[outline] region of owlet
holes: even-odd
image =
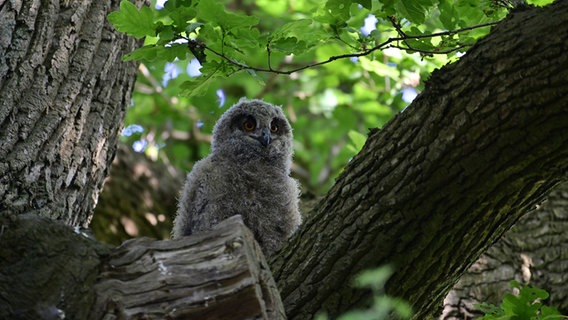
[[[301,216],[298,209],[299,190],[297,181],[289,176],[293,152],[293,139],[291,127],[280,107],[258,100],[241,99],[238,103],[226,111],[214,126],[210,155],[196,163],[188,175],[180,196],[177,214],[174,222],[173,237],[177,238],[210,228],[221,221],[233,215],[239,214],[252,232],[266,255],[270,255],[281,247],[286,240],[292,235],[301,223]]]

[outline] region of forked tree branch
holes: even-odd
[[[465,48],[474,44],[461,44],[455,48],[437,51],[431,51],[414,48],[407,44],[407,40],[415,40],[455,35],[463,32],[480,28],[496,25],[499,22],[489,22],[468,27],[452,30],[428,34],[418,35],[411,35],[403,34],[396,37],[392,37],[377,45],[371,48],[357,52],[329,57],[328,59],[287,70],[279,69],[275,69],[268,63],[268,68],[249,66],[235,60],[228,56],[224,52],[220,52],[200,42],[201,47],[224,59],[226,61],[238,68],[237,72],[243,70],[288,75],[299,71],[327,64],[340,59],[356,58],[368,55],[376,51],[392,47],[406,50],[410,50],[424,54],[432,55],[433,54],[447,54]],[[401,41],[407,45],[407,47],[403,47],[393,44]],[[267,45],[267,51],[270,56],[271,52]]]

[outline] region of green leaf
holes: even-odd
[[[486,303],[482,303],[478,304],[474,304],[474,307],[481,311],[485,314],[487,315],[498,316],[502,316],[504,312],[501,308],[492,304]]]
[[[171,25],[167,25],[165,26],[161,26],[157,29],[158,31],[158,35],[159,39],[157,43],[160,44],[166,44],[174,40],[174,36],[175,36],[173,27]]]
[[[396,0],[382,0],[378,1],[382,4],[382,8],[372,13],[376,15],[384,17],[389,16],[396,15],[397,10],[396,12],[395,6],[396,4]]]
[[[425,38],[421,39],[408,39],[404,41],[413,49],[415,49],[425,51],[434,51],[436,50],[436,46],[432,44],[432,39],[430,38]],[[411,28],[411,30],[410,34],[414,35],[418,35],[422,33],[416,28]]]
[[[148,45],[137,49],[132,52],[127,54],[123,56],[123,61],[130,61],[137,60],[142,61],[155,62],[160,55],[159,54],[164,50],[163,46],[152,45]]]
[[[536,316],[542,305],[539,301],[548,298],[549,294],[544,290],[529,286],[521,287],[519,283],[515,281],[513,281],[510,286],[521,289],[518,296],[510,294],[505,295],[503,300],[502,307],[506,314],[520,316],[518,317],[529,319]]]
[[[427,14],[428,9],[433,6],[433,1],[429,0],[400,0],[395,6],[399,14],[401,15],[413,23],[422,24],[425,22],[425,18]]]
[[[555,1],[553,0],[528,0],[526,1],[529,5],[530,4],[537,6],[545,6]]]
[[[205,43],[207,43],[207,46],[216,50],[221,50],[222,46],[221,42],[222,36],[221,31],[219,27],[214,27],[210,24],[206,24],[200,27],[199,34],[199,38]]]
[[[453,5],[453,1],[447,0],[440,0],[439,9],[440,13],[439,18],[444,28],[448,30],[452,30],[456,28],[457,21],[459,20],[455,6]]]
[[[200,96],[204,95],[211,84],[216,80],[223,76],[225,74],[221,71],[224,65],[222,63],[214,62],[207,62],[201,69],[202,75],[191,80],[183,82],[180,86],[182,90],[181,94],[188,97],[195,96]]]
[[[195,8],[192,6],[191,1],[182,1],[168,0],[164,5],[163,9],[159,11],[159,14],[162,14],[172,20],[173,26],[178,33],[180,33],[184,31],[190,23],[188,22],[195,18],[196,12]]]
[[[153,19],[153,15],[151,9],[146,6],[142,6],[140,10],[137,9],[135,5],[126,0],[122,0],[120,4],[120,11],[110,13],[107,17],[108,19],[118,31],[123,32],[134,37],[139,38],[147,36],[156,36],[156,26]]]
[[[338,320],[363,320],[376,319],[376,318],[371,310],[350,310],[352,311],[348,311],[344,314],[339,317]]]
[[[198,5],[198,18],[214,23],[220,26],[223,30],[227,32],[235,28],[249,28],[258,24],[259,20],[257,17],[238,14],[225,11],[225,10],[221,4],[214,0],[201,0]]]
[[[237,29],[233,29],[231,32],[232,35],[231,40],[234,44],[235,47],[240,49],[245,48],[251,48],[256,49],[260,47],[260,41],[259,43],[260,36],[260,32],[256,29],[248,29],[239,28]]]
[[[179,44],[175,43],[167,46],[157,45],[148,45],[137,49],[130,53],[125,55],[123,58],[124,61],[129,61],[136,60],[149,62],[164,61],[172,62],[177,58],[181,60],[185,59],[188,51],[186,44]]]
[[[291,53],[300,54],[309,49],[313,48],[318,44],[331,38],[330,34],[321,30],[321,27],[315,26],[312,19],[301,19],[296,21],[290,22],[285,24],[271,34],[269,40],[271,49],[280,51],[286,53]]]
[[[390,277],[392,275],[393,271],[392,267],[386,265],[378,268],[364,271],[359,274],[355,279],[355,286],[361,288],[370,288],[374,290],[383,288],[386,282]],[[362,147],[367,137],[355,131],[350,131],[348,134],[351,139],[357,140],[357,144]]]
[[[347,134],[350,139],[350,144],[347,146],[351,152],[352,151],[355,154],[359,152],[365,144],[367,137],[359,132],[354,130],[350,130]]]
[[[184,97],[202,96],[206,93],[211,83],[216,77],[200,78],[204,76],[198,76],[200,77],[183,82],[180,86],[181,91],[181,95],[186,96]]]
[[[193,22],[195,23],[191,23],[186,27],[185,31],[189,34],[195,32],[197,28],[199,28],[205,24],[201,23]]]
[[[514,295],[508,292],[504,297],[500,307],[485,303],[478,304],[474,306],[485,313],[485,316],[478,319],[483,320],[499,320],[522,319],[563,319],[559,312],[554,308],[542,305],[542,301],[548,298],[549,294],[544,290],[529,286],[522,286],[518,281],[511,281],[510,286],[519,290],[519,295]]]
[[[398,69],[391,67],[384,63],[376,60],[371,60],[366,57],[360,57],[359,62],[361,63],[361,67],[366,70],[374,73],[381,76],[385,77],[389,77],[395,79],[399,79],[400,75],[400,71]]]
[[[272,42],[273,41],[281,39],[290,38],[302,39],[304,36],[306,28],[307,28],[312,24],[312,20],[308,19],[301,19],[299,20],[293,21],[285,24],[273,32],[270,38]]]
[[[187,57],[188,52],[188,48],[187,44],[183,43],[173,43],[173,44],[166,46],[164,51],[164,55],[163,57],[166,61],[171,62],[175,60],[175,58],[179,59],[180,60],[185,60]]]
[[[373,9],[372,8],[372,1],[370,0],[357,0],[359,1],[354,1],[352,2],[360,4],[363,7],[369,10]]]
[[[332,24],[336,24],[345,23],[350,17],[350,8],[353,1],[347,0],[328,0],[325,5],[320,7],[315,14],[314,19],[321,22]]]

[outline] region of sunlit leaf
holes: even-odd
[[[123,58],[124,61],[139,60],[148,62],[163,61],[173,62],[176,58],[181,59],[185,59],[188,51],[186,44],[172,44],[166,47],[158,45],[150,45],[137,49],[130,53],[125,55]]]
[[[191,2],[192,1],[176,1],[168,0],[164,5],[164,7],[160,13],[171,19],[175,28],[176,32],[182,32],[191,24],[190,21],[195,18],[196,11]]]
[[[359,60],[363,69],[370,71],[382,76],[385,76],[397,79],[399,76],[399,70],[388,65],[382,62],[375,60],[371,60],[366,57],[361,57]]]
[[[352,148],[355,152],[359,152],[362,148],[367,140],[367,136],[364,135],[359,132],[354,130],[351,130],[347,133],[351,143]]]
[[[191,23],[187,26],[185,31],[189,34],[194,32],[199,28],[205,24],[201,23],[193,22],[195,23]]]
[[[249,28],[257,24],[259,21],[257,17],[238,14],[225,11],[225,10],[221,4],[214,0],[201,0],[198,5],[198,17],[201,19],[218,24],[225,31],[229,31],[235,28]]]
[[[221,71],[224,65],[216,62],[209,62],[203,66],[201,70],[203,74],[188,81],[186,81],[180,85],[181,90],[181,94],[188,97],[195,96],[201,96],[205,94],[212,83],[213,83],[224,74]]]
[[[122,0],[120,4],[120,11],[109,13],[108,19],[118,31],[120,31],[137,38],[141,38],[147,36],[152,36],[156,35],[156,31],[152,12],[150,8],[143,5],[139,11],[136,6],[127,0]]]
[[[357,287],[370,288],[382,288],[391,275],[392,275],[393,271],[392,267],[388,266],[383,266],[378,268],[364,271],[357,276],[355,280],[355,284]]]
[[[425,22],[425,18],[430,7],[434,5],[432,0],[401,0],[397,3],[396,7],[402,17],[403,17],[414,23],[421,24]]]
[[[439,18],[443,25],[447,30],[451,30],[456,28],[457,22],[459,18],[455,7],[453,1],[449,0],[440,0],[439,8],[440,12]]]

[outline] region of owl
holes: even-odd
[[[281,108],[259,100],[242,99],[223,114],[214,126],[210,155],[197,162],[187,177],[179,198],[178,208],[172,233],[173,239],[209,229],[224,219],[237,214],[241,215],[245,224],[252,232],[266,255],[274,254],[295,231],[301,223],[301,216],[298,209],[299,189],[297,181],[289,176],[293,153],[293,140],[292,129]]]

